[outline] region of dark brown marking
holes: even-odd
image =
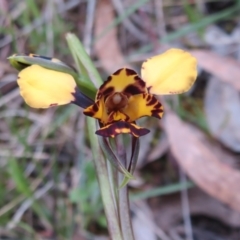
[[[111,75],[119,75],[120,73],[123,69],[124,68],[122,68],[118,70]]]
[[[101,94],[104,96],[106,96],[110,94],[114,91],[114,87],[110,87],[106,88],[104,91],[103,90]]]
[[[155,104],[157,100],[157,99],[152,96],[151,100],[147,102],[147,106],[151,106]]]
[[[97,103],[96,103],[92,105],[92,108],[94,112],[97,112],[99,108],[99,107]]]
[[[105,83],[111,81],[112,79],[112,77],[110,75],[105,82]]]
[[[157,109],[161,108],[162,105],[159,101],[155,106],[156,110]]]
[[[123,93],[128,94],[126,95],[130,94],[128,95],[134,95],[142,93],[143,91],[136,86],[132,85],[128,85],[123,91]]]
[[[134,70],[126,68],[125,71],[126,69],[126,75],[129,76],[133,75],[137,75],[137,74]]]
[[[138,75],[134,77],[134,80],[137,81],[142,81],[142,80]]]
[[[143,88],[147,87],[146,86],[146,84],[140,77],[139,80],[138,84]]]
[[[150,91],[152,87],[153,86],[151,86],[147,88],[147,89],[150,94]]]
[[[87,111],[89,112],[84,112],[84,114],[90,117],[93,117],[95,113],[93,112]]]
[[[152,116],[157,118],[160,119],[161,119],[161,116],[163,112],[163,109],[155,109],[151,111]]]
[[[147,95],[147,100],[146,98],[147,102],[150,101],[151,97],[151,95]]]
[[[103,89],[107,83],[111,81],[112,79],[112,78],[110,75],[105,82],[104,80],[104,82],[99,88],[99,90]]]

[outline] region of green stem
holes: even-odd
[[[119,212],[121,225],[123,237],[124,240],[132,240],[136,239],[134,237],[132,226],[131,218],[130,213],[129,198],[128,187],[126,186],[120,189],[119,190]],[[124,177],[122,173],[119,173],[119,177],[120,181],[118,182],[122,182]]]
[[[118,200],[119,200],[118,204],[119,208],[119,213],[121,225],[122,232],[124,240],[135,240],[133,232],[131,219],[130,212],[129,198],[128,189],[127,185],[119,189],[119,196]],[[116,138],[116,143],[118,156],[126,168],[127,168],[127,158],[126,149],[124,145],[124,140],[126,140],[123,135],[118,135]],[[121,183],[125,177],[120,171],[118,175],[119,177],[119,183]]]
[[[123,240],[121,232],[120,224],[119,223],[117,211],[114,204],[114,200],[112,194],[112,192],[107,169],[106,160],[104,159],[100,149],[94,129],[96,129],[95,120],[93,119],[87,118],[87,122],[89,134],[90,138],[91,148],[94,149],[93,153],[93,157],[94,163],[96,170],[100,189],[103,203],[106,216],[108,224],[108,228],[110,236],[112,240]]]

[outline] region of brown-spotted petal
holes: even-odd
[[[142,94],[134,95],[129,98],[128,106],[126,108],[122,110],[124,114],[128,117],[127,121],[132,122],[144,116],[152,116],[158,118],[162,118],[163,112],[163,107],[162,105],[155,96],[151,94],[144,93]]]

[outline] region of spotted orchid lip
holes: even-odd
[[[104,137],[111,137],[113,138],[118,135],[121,134],[125,133],[126,134],[130,134],[135,137],[137,137],[137,138],[142,136],[145,135],[150,132],[150,130],[138,126],[134,123],[130,123],[125,121],[119,120],[121,121],[114,122],[103,127],[96,131],[96,134],[101,136]]]

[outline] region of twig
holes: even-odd
[[[92,37],[92,32],[94,23],[94,19],[95,15],[94,16],[96,5],[96,0],[89,0],[87,5],[86,22],[84,31],[84,35],[83,44],[85,48],[87,53],[90,55],[91,55],[91,51]]]
[[[138,201],[134,203],[133,206],[134,213],[135,213],[137,217],[144,221],[145,224],[162,240],[171,240],[162,229],[157,226],[154,222],[155,221],[151,221],[151,220],[148,213],[150,211],[147,211],[145,203],[142,201]]]
[[[46,2],[46,6],[45,13],[47,19],[49,19],[48,23],[46,25],[46,33],[47,47],[47,51],[49,56],[54,56],[54,41],[53,26],[53,22],[52,22],[54,14],[54,5],[53,0],[50,0]]]
[[[189,240],[193,240],[192,226],[191,223],[190,214],[189,205],[187,188],[183,188],[181,191],[181,195],[182,209],[184,224],[185,231],[186,235],[186,239]],[[180,171],[180,178],[181,182],[183,185],[186,184],[186,176],[184,172],[183,172],[181,168],[180,167],[179,173]]]
[[[0,102],[0,107],[6,105],[15,98],[17,98],[19,95],[19,89],[16,89],[12,91],[5,96],[1,97]]]
[[[159,38],[164,37],[166,35],[166,31],[165,26],[166,26],[164,16],[163,5],[163,1],[161,0],[154,0],[155,9],[155,13],[157,22],[157,27],[158,31],[157,31]]]
[[[123,20],[123,24],[125,27],[127,29],[137,38],[142,41],[147,41],[148,39],[147,35],[146,35],[133,24],[129,18],[129,16]],[[112,2],[119,16],[124,15],[125,10],[122,4],[122,1],[118,0],[112,0]]]

